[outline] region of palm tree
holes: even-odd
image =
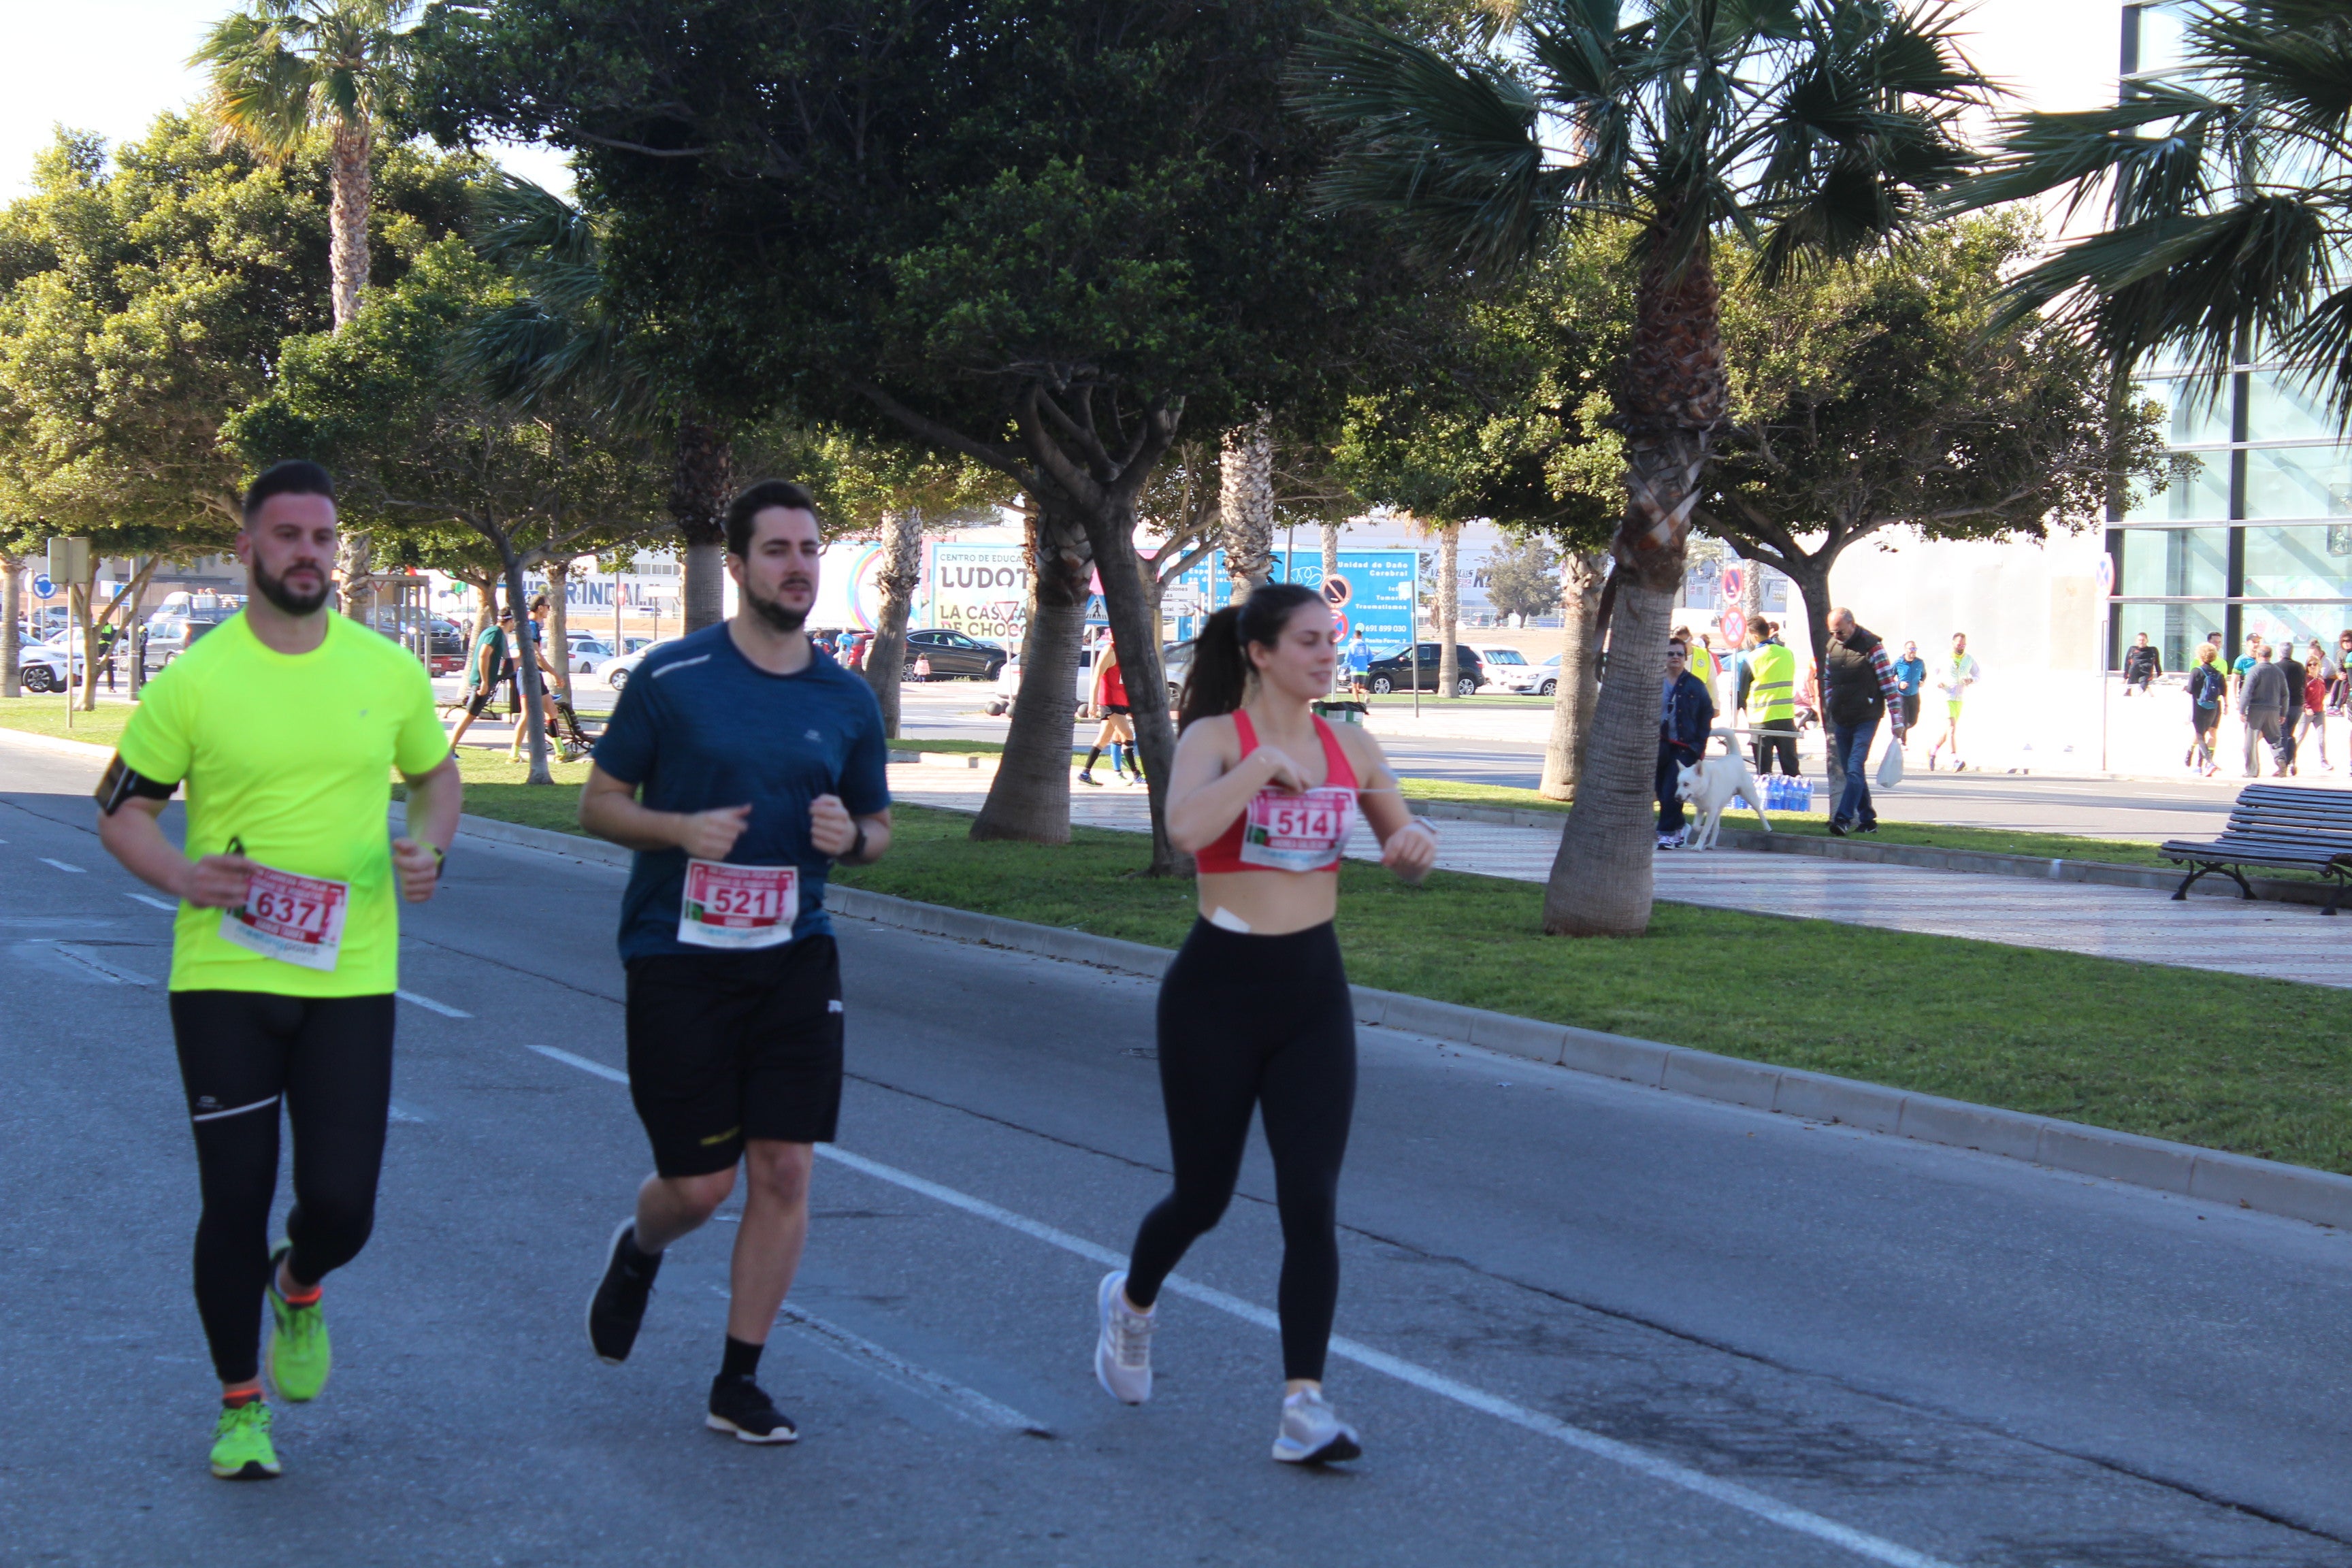
[[[1712,246],[1727,230],[1754,242],[1768,283],[1792,268],[1857,254],[1903,234],[1972,162],[1955,123],[1990,92],[1952,41],[1947,11],[1880,0],[1528,0],[1484,34],[1439,47],[1365,24],[1320,35],[1298,62],[1295,89],[1303,110],[1343,135],[1347,151],[1323,186],[1333,204],[1388,213],[1429,259],[1480,274],[1528,261],[1564,226],[1629,221],[1634,237],[1635,323],[1614,396],[1628,501],[1615,538],[1612,663],[1633,676],[1601,685],[1584,773],[1549,882],[1544,925],[1553,934],[1635,934],[1646,929],[1654,890],[1649,823],[1656,733],[1656,683],[1702,473],[1727,413]]]
[[[255,0],[250,9],[233,12],[215,24],[189,64],[208,68],[215,107],[226,132],[266,156],[282,158],[292,154],[313,130],[324,124],[331,132],[331,256],[333,321],[338,331],[350,323],[370,279],[368,235],[372,191],[371,160],[377,124],[407,79],[410,37],[402,28],[414,0]]]
[[[2341,425],[2352,429],[2352,16],[2341,0],[2250,0],[2196,7],[2188,16],[2186,58],[2168,79],[2132,82],[2114,107],[2074,113],[2029,113],[2012,119],[1994,165],[1956,191],[1955,206],[1981,206],[2070,188],[2073,205],[2105,205],[2105,228],[2067,244],[2014,283],[2012,320],[2055,305],[2090,325],[2095,342],[2126,370],[2158,352],[2172,352],[2218,392],[2231,368],[2258,351],[2307,364]]]

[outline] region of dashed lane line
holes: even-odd
[[[132,892],[124,894],[127,898],[164,912],[177,914],[180,906],[142,893]]]
[[[474,1015],[433,999],[406,990],[394,990],[397,998],[444,1016],[455,1019],[470,1019]]]
[[[1332,1337],[1330,1354],[1649,1478],[1892,1568],[1953,1568],[1937,1558],[1513,1402],[1341,1335]],[[833,1145],[819,1144],[817,1155],[1110,1268],[1125,1266],[1126,1256],[1013,1211]],[[1179,1275],[1170,1275],[1161,1288],[1264,1329],[1280,1331],[1276,1312]],[[618,1084],[627,1084],[626,1073],[553,1047],[530,1046],[534,1052]]]
[[[87,874],[84,868],[52,858],[41,857],[42,862],[64,872],[74,874]]]

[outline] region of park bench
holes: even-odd
[[[2172,898],[2184,900],[2190,886],[2202,876],[2218,870],[2232,877],[2249,900],[2255,896],[2239,868],[2309,870],[2331,879],[2335,887],[2323,913],[2336,915],[2352,875],[2352,792],[2256,784],[2241,791],[2221,837],[2210,842],[2174,840],[2160,845],[2159,855],[2191,868]]]

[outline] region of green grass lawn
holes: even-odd
[[[69,722],[65,693],[24,694],[13,700],[0,700],[0,728],[8,728],[109,746],[115,744],[132,709],[127,701],[110,701],[102,691],[95,712],[73,711]]]

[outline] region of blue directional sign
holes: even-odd
[[[32,583],[36,597],[46,598],[53,596],[55,593],[55,585],[51,578],[45,574],[36,574]]]

